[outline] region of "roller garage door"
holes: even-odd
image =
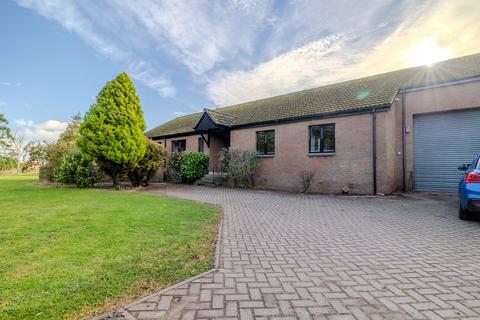
[[[469,163],[476,154],[480,153],[480,107],[479,109],[431,114],[417,115],[414,116],[413,138],[414,148],[414,187],[415,191],[437,191],[454,192],[456,191],[461,172],[457,170],[458,166],[464,163]]]

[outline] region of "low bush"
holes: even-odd
[[[132,169],[128,172],[128,176],[133,186],[137,187],[142,185],[146,186],[153,177],[159,168],[164,164],[165,160],[165,151],[163,147],[157,143],[148,139],[147,140],[147,146],[146,150],[145,155],[141,161]]]
[[[308,193],[312,183],[313,183],[316,172],[313,170],[304,170],[300,172],[299,175],[302,181],[302,192],[304,193]]]
[[[208,164],[209,160],[207,155],[202,152],[186,152],[181,155],[180,164],[180,176],[182,181],[186,183],[192,183],[199,179],[208,173]]]
[[[181,165],[181,153],[175,152],[169,154],[167,158],[166,179],[168,181],[179,182],[181,179],[180,173]]]
[[[228,167],[230,160],[230,153],[228,149],[223,147],[219,153],[219,158],[218,162],[219,170],[220,172],[224,173],[228,172]]]
[[[73,184],[80,188],[90,188],[94,186],[94,184],[98,182],[100,178],[99,170],[97,166],[93,161],[88,159],[78,150],[74,150],[63,158],[61,163],[55,173],[55,181],[66,184]]]
[[[39,182],[42,183],[53,183],[55,182],[55,178],[54,171],[52,167],[45,166],[39,168]]]
[[[256,171],[259,165],[258,157],[258,153],[254,151],[231,150],[228,155],[228,159],[227,171],[235,187],[236,186],[242,186],[250,188],[255,188],[255,177]]]

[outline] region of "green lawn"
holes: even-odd
[[[154,196],[141,193],[91,189],[56,188],[37,185],[34,177],[4,177],[0,178],[0,319],[76,319],[107,309],[209,269],[213,262],[216,230],[220,217],[220,210],[216,207],[165,197]]]

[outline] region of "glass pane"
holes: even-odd
[[[265,132],[263,131],[259,132],[257,132],[257,152],[261,154],[264,154],[265,152]]]
[[[315,127],[311,127],[310,140],[310,152],[320,152],[321,131],[321,127],[319,126],[313,126]]]
[[[179,140],[175,141],[172,141],[172,152],[184,152],[186,149],[186,140]]]
[[[324,142],[323,140],[324,145],[323,152],[334,152],[335,150],[335,137],[334,126],[332,125],[328,125],[323,128],[324,132],[323,133]]]
[[[275,138],[274,131],[270,131],[268,132],[267,133],[267,143],[266,150],[268,154],[274,154],[275,152]]]
[[[204,142],[203,138],[199,137],[201,138],[198,138],[198,151],[200,152],[204,152]]]

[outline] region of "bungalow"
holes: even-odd
[[[311,191],[323,193],[337,193],[347,186],[353,194],[390,193],[397,190],[436,191],[454,191],[460,175],[457,169],[458,165],[471,161],[475,153],[480,152],[480,53],[436,63],[430,66],[414,67],[240,104],[213,109],[206,109],[202,112],[180,117],[147,131],[146,136],[164,145],[168,151],[197,151],[209,154],[211,171],[218,165],[218,152],[224,147],[243,150],[257,150],[261,159],[256,182],[260,187],[293,191],[301,189],[300,172],[313,169],[316,173]]]

